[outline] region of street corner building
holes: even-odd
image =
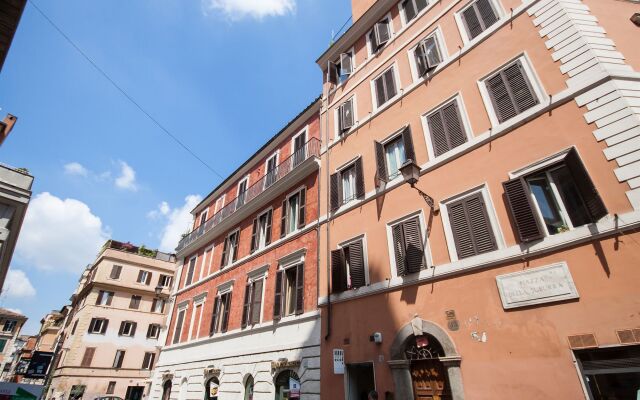
[[[374,388],[382,399],[635,399],[640,388],[640,297],[638,293],[640,249],[640,67],[638,2],[634,1],[591,0],[353,0],[353,25],[316,60],[324,75],[321,126],[326,129],[321,175],[330,194],[321,208],[319,294],[322,324],[321,392],[324,399],[362,399]]]
[[[27,320],[27,317],[17,312],[0,307],[0,379],[5,380],[9,374],[12,364],[17,357],[20,349],[24,342],[20,336],[20,332]]]
[[[39,343],[53,348],[55,355],[52,362],[51,378],[43,398],[60,400],[93,399],[99,396],[116,396],[130,400],[141,400],[149,385],[150,376],[157,357],[160,333],[166,322],[167,303],[176,267],[174,255],[109,239],[100,251],[95,261],[84,270],[75,293],[71,297],[71,304],[52,317],[45,317]],[[43,336],[44,326],[52,320],[55,325],[62,325],[54,342]]]
[[[193,210],[194,224],[191,232],[183,236],[177,247],[178,269],[166,339],[155,370],[149,398],[154,400],[189,399],[225,400],[252,399],[320,398],[320,315],[317,307],[318,235],[320,136],[319,115],[320,103],[319,98],[306,108],[216,188]]]

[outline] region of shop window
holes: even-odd
[[[628,399],[636,399],[640,393],[640,345],[619,347],[576,350],[575,353],[585,385],[591,400]]]

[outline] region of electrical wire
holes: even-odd
[[[209,170],[220,178],[225,179],[223,175],[219,173],[201,158],[183,142],[166,128],[148,112],[112,78],[90,57],[33,1],[34,0],[27,0],[68,43],[87,61],[115,88],[164,133]]]

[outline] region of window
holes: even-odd
[[[158,285],[164,288],[167,288],[171,286],[172,280],[172,276],[168,275],[161,274],[159,278]]]
[[[425,117],[428,133],[434,157],[437,157],[467,142],[467,132],[461,116],[461,112],[458,98],[454,99],[429,114]]]
[[[83,357],[81,361],[81,367],[90,367],[95,353],[96,348],[94,347],[86,347],[85,350]]]
[[[156,339],[158,338],[160,333],[160,329],[161,329],[159,324],[149,324],[147,333],[146,338]]]
[[[119,331],[119,336],[124,336],[131,337],[135,336],[136,326],[137,328],[137,323],[132,321],[123,321],[121,324]]]
[[[222,196],[217,199],[215,205],[214,210],[214,214],[218,212],[220,209],[224,207],[225,203],[226,194],[223,194]]]
[[[304,264],[302,263],[293,266],[278,270],[276,275],[274,309],[274,319],[279,319],[285,316],[302,314],[304,311]]]
[[[199,226],[203,226],[204,224],[207,220],[208,216],[208,209],[205,209],[200,215],[200,217]]]
[[[341,135],[350,130],[354,125],[354,96],[339,106],[337,110],[338,135]]]
[[[237,191],[236,204],[236,208],[238,208],[243,205],[244,205],[245,201],[245,197],[247,189],[248,189],[249,177],[247,176],[240,181],[238,185]]]
[[[130,302],[129,308],[132,309],[139,309],[140,304],[141,300],[142,297],[138,295],[132,295]]]
[[[153,352],[145,352],[142,365],[142,369],[145,370],[151,370],[153,367],[155,359],[156,354]]]
[[[618,346],[606,348],[597,348],[574,350],[575,356],[584,385],[589,394],[588,398],[600,400],[611,399],[637,399],[640,379],[640,366],[638,362],[640,358],[640,346]]]
[[[542,238],[546,235],[553,235],[590,223],[596,222],[607,214],[607,210],[576,151],[573,147],[567,153],[553,159],[549,165],[503,183],[508,204],[520,241],[525,242]]]
[[[306,224],[306,188],[303,188],[298,191],[290,195],[283,201],[281,217],[281,238],[285,237],[286,235],[304,227]]]
[[[409,22],[415,18],[420,12],[426,8],[428,4],[428,0],[405,0],[401,2],[401,8],[403,12],[404,16],[405,24]]]
[[[399,168],[403,165],[406,160],[411,159],[415,160],[415,156],[412,138],[410,129],[408,127],[403,129],[400,135],[395,136],[383,143],[377,142],[374,143],[376,156],[378,180],[386,182],[400,175]]]
[[[114,394],[115,392],[116,382],[114,381],[109,381],[107,389],[106,394]]]
[[[437,38],[435,32],[420,42],[414,50],[415,63],[417,72],[419,77],[422,77],[437,67],[442,61],[442,57]]]
[[[472,40],[498,21],[499,18],[496,10],[492,4],[492,0],[474,0],[469,6],[462,10],[459,14],[465,29],[468,39]]]
[[[274,154],[266,160],[265,171],[264,188],[271,186],[277,179],[277,169],[278,153]]]
[[[2,330],[5,332],[12,333],[14,330],[17,324],[17,321],[15,320],[5,320]]]
[[[523,66],[522,60],[517,60],[484,81],[493,109],[499,123],[501,123],[539,104],[539,100]]]
[[[164,299],[160,299],[154,298],[152,304],[151,311],[155,313],[163,313],[164,311],[166,300]]]
[[[249,325],[259,324],[261,322],[262,302],[262,297],[264,281],[264,277],[259,278],[247,283],[245,290],[242,319],[242,329]]]
[[[224,243],[223,247],[223,251],[221,259],[221,269],[229,265],[237,260],[238,257],[239,239],[240,230],[235,230],[226,237]]]
[[[415,216],[391,226],[391,233],[393,244],[394,257],[397,276],[404,276],[408,274],[418,272],[426,267],[422,231],[421,224],[418,216]]]
[[[252,231],[251,250],[252,253],[257,250],[263,248],[271,243],[272,229],[272,210],[270,209],[254,219]]]
[[[122,267],[121,265],[113,265],[110,274],[110,279],[112,279],[116,280],[120,278]]]
[[[275,379],[275,394],[276,392],[275,400],[284,400],[294,398],[291,394],[291,389],[294,387],[300,388],[300,383],[301,381],[298,375],[293,370],[289,369],[285,369],[278,374]],[[365,391],[360,394],[364,394],[365,397],[366,395]]]
[[[330,198],[331,204],[331,211],[335,211],[342,205],[347,203],[352,200],[364,198],[365,194],[362,162],[362,158],[360,157],[352,163],[341,169],[337,172],[331,175],[330,179],[331,187],[331,194]]]
[[[373,390],[375,390],[375,377],[373,363],[370,362],[366,363],[354,363],[345,365],[346,372],[345,376],[348,395],[345,397],[349,400],[355,400],[360,398],[360,393],[368,393]]]
[[[374,98],[376,102],[376,108],[380,108],[382,106],[388,101],[396,96],[397,92],[396,83],[394,73],[394,68],[393,66],[373,80],[373,87],[375,95]]]
[[[200,280],[204,277],[206,273],[207,275],[211,273],[211,267],[213,260],[213,252],[214,248],[215,247],[211,246],[204,250],[204,252],[202,264],[200,271]],[[206,268],[206,272],[205,271]]]
[[[295,168],[306,159],[306,128],[292,138],[293,167]]]
[[[121,368],[124,360],[125,354],[126,353],[125,350],[117,350],[115,356],[114,361],[112,367],[115,368]]]
[[[105,334],[108,324],[108,320],[103,318],[92,318],[92,319],[89,326],[88,333],[99,334]]]
[[[353,61],[354,58],[353,53],[353,49],[349,51],[341,54],[339,58],[334,62],[329,63],[328,75],[328,79],[330,83],[337,84],[341,84],[348,79],[353,72],[354,68]]]
[[[218,400],[218,395],[219,385],[220,383],[218,378],[214,376],[207,381],[205,389],[205,396],[204,400]]]
[[[446,204],[447,213],[456,253],[458,259],[462,259],[476,255],[485,253],[498,249],[497,243],[493,229],[487,210],[484,197],[481,190],[461,198],[457,199]]]
[[[6,346],[7,340],[5,339],[0,339],[0,353],[3,353]]]
[[[210,328],[210,336],[218,332],[223,333],[227,331],[229,318],[229,314],[231,303],[231,298],[232,292],[228,291],[224,293],[219,293],[215,298],[213,311],[211,323]]]
[[[194,300],[194,306],[191,319],[188,337],[188,340],[199,337],[200,328],[204,301],[204,297],[197,297],[203,300]]]
[[[76,331],[79,320],[77,319],[76,319],[72,327],[71,334],[72,335],[74,335]]]
[[[188,286],[192,284],[194,275],[197,257],[195,256],[189,260],[189,262],[187,270],[187,274],[185,280],[184,286]]]
[[[111,305],[113,297],[114,297],[114,292],[108,291],[104,291],[100,290],[96,301],[96,305],[109,306]]]
[[[152,273],[148,271],[140,270],[137,278],[137,282],[140,283],[147,285],[149,285],[151,280]]]
[[[180,342],[182,334],[182,330],[185,316],[186,312],[186,306],[185,308],[179,309],[175,326],[172,344],[175,344]]]
[[[369,54],[375,54],[380,49],[390,40],[391,36],[391,19],[389,15],[374,25],[374,27],[367,36],[369,45]]]
[[[341,246],[336,250],[332,250],[331,256],[332,291],[335,293],[364,286],[366,285],[365,259],[363,245],[363,239],[359,239]]]
[[[254,398],[254,379],[251,375],[246,378],[246,381],[244,387],[244,395],[243,399],[246,400],[253,400]]]

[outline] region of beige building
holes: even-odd
[[[4,380],[11,367],[15,355],[16,345],[16,340],[19,335],[22,328],[27,319],[25,316],[10,310],[2,308],[0,308],[0,380]]]
[[[71,298],[71,311],[62,330],[57,362],[47,394],[48,399],[92,399],[101,395],[112,395],[133,400],[140,400],[156,360],[159,346],[158,337],[165,323],[166,304],[175,269],[175,256],[112,240],[107,242],[93,264],[89,265],[83,273],[76,291]]]

